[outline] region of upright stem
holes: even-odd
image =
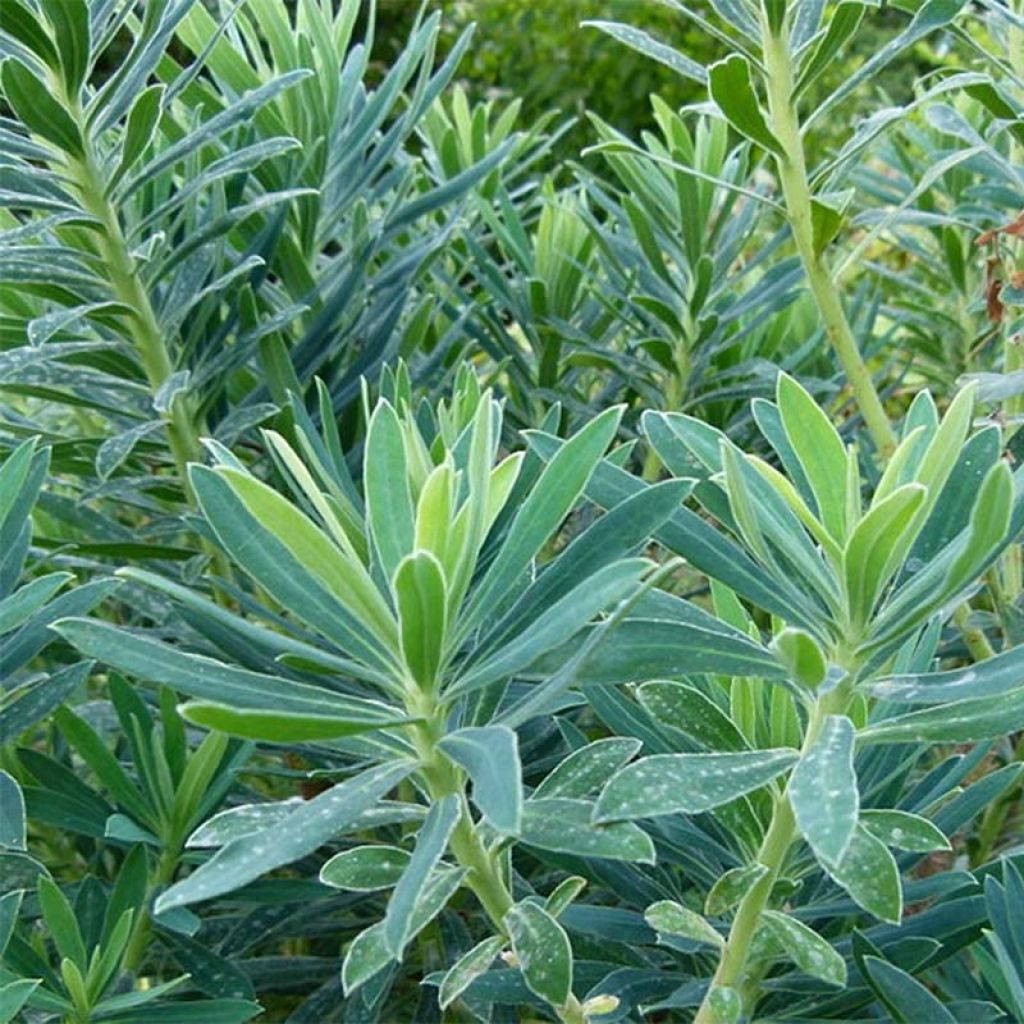
[[[742,991],[750,949],[773,889],[784,867],[790,849],[797,837],[797,824],[787,795],[784,790],[775,797],[772,818],[757,857],[757,862],[767,868],[767,873],[751,886],[737,908],[722,955],[708,991],[695,1018],[694,1024],[715,1024],[716,1018],[711,1002],[711,995],[716,989],[730,988]],[[817,739],[826,716],[843,710],[849,702],[849,694],[845,686],[841,684],[817,700],[810,714],[801,753],[806,753]]]
[[[827,335],[838,356],[875,445],[885,455],[896,447],[896,438],[866,365],[860,353],[838,291],[823,253],[817,252],[814,243],[811,192],[797,106],[793,98],[794,78],[787,21],[775,35],[766,25],[762,34],[771,127],[784,152],[776,160],[784,201],[797,250]]]

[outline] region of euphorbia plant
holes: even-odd
[[[406,820],[419,828],[408,844],[350,845],[322,867],[324,883],[357,891],[392,889],[383,919],[359,935],[348,949],[341,976],[349,994],[392,963],[463,885],[474,893],[489,919],[491,936],[455,966],[442,985],[442,1001],[451,1003],[506,947],[530,991],[565,1020],[583,1021],[587,1012],[573,994],[571,946],[556,918],[580,889],[575,881],[542,899],[512,895],[509,850],[514,843],[625,860],[653,861],[651,840],[634,824],[591,825],[593,806],[571,771],[524,802],[516,726],[563,703],[572,673],[557,673],[537,688],[513,681],[539,657],[568,641],[597,616],[633,599],[653,564],[635,554],[689,493],[689,481],[667,481],[612,509],[546,562],[546,546],[574,506],[617,430],[620,409],[607,410],[572,437],[550,465],[521,452],[499,459],[501,404],[464,372],[451,402],[414,408],[407,378],[401,371],[368,417],[361,490],[353,483],[328,414],[318,436],[300,403],[294,404],[294,445],[268,431],[265,441],[294,496],[291,501],[214,444],[217,465],[190,467],[196,499],[217,542],[279,610],[280,633],[224,610],[183,587],[131,569],[122,575],[164,590],[203,616],[213,640],[252,664],[275,665],[275,671],[244,669],[97,621],[67,620],[59,628],[77,647],[140,679],[165,684],[194,699],[182,707],[188,721],[243,738],[318,751],[354,774],[307,802],[230,810],[198,830],[192,846],[220,846],[215,855],[157,899],[157,912],[217,896],[366,827],[371,820]],[[383,801],[398,786],[403,802]]]
[[[621,768],[608,782],[595,805],[594,824],[713,811],[725,822],[759,820],[763,830],[747,856],[710,889],[706,908],[714,924],[682,905],[659,903],[649,909],[648,921],[658,932],[711,944],[720,951],[717,969],[697,1016],[698,1022],[737,1020],[757,1004],[766,967],[783,952],[805,973],[844,985],[848,968],[830,943],[784,910],[793,885],[809,878],[830,879],[872,916],[897,924],[903,915],[900,872],[889,847],[915,851],[946,847],[946,837],[925,818],[890,805],[861,807],[858,774],[875,745],[965,743],[1024,726],[1024,693],[1019,684],[1020,651],[1012,650],[966,669],[945,673],[918,672],[927,668],[942,623],[1020,530],[1024,517],[1019,483],[1001,456],[1000,430],[991,424],[971,435],[974,389],[961,391],[940,422],[930,395],[921,392],[909,413],[900,443],[868,495],[854,446],[846,446],[824,412],[798,383],[782,374],[775,403],[756,402],[754,416],[774,452],[773,463],[741,451],[720,432],[686,415],[647,413],[644,424],[647,439],[671,472],[699,478],[693,494],[720,527],[682,508],[658,532],[666,546],[774,616],[774,647],[782,669],[741,672],[746,678],[702,682],[689,677],[694,661],[666,648],[665,615],[649,595],[639,603],[612,643],[592,653],[580,674],[584,683],[642,682],[635,697],[652,719],[687,737],[681,753],[657,753]],[[587,493],[602,505],[642,493],[642,483],[607,462],[591,478]],[[540,433],[532,443],[546,458],[565,449]],[[630,662],[620,656],[623,642],[641,654]],[[720,608],[740,607],[720,589]],[[744,812],[743,797],[761,793]],[[717,635],[709,624],[706,645]]]

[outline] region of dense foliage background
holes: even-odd
[[[1024,726],[1023,393],[1024,8],[1015,0],[630,2],[275,0],[0,0],[0,1020],[84,1024],[381,1021],[1014,1021],[1024,1018],[1021,774]]]

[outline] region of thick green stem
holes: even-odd
[[[177,869],[181,849],[180,844],[172,843],[166,846],[149,881],[146,902],[135,919],[122,961],[122,969],[131,974],[137,973],[145,959],[152,929],[152,920],[148,906],[153,895],[171,881]]]
[[[954,612],[953,621],[959,629],[974,661],[981,661],[991,657],[995,653],[984,631],[980,628],[970,624],[971,607],[965,600]]]
[[[861,355],[838,291],[823,253],[817,250],[814,239],[811,191],[797,105],[793,98],[794,80],[788,25],[784,25],[776,34],[764,28],[763,43],[771,127],[784,152],[775,159],[789,222],[800,258],[827,335],[840,360],[859,408],[876,447],[884,454],[895,449],[896,438],[869,371]]]
[[[750,949],[773,889],[784,867],[790,849],[798,835],[796,821],[786,792],[782,791],[775,796],[772,818],[757,857],[757,862],[767,868],[767,873],[751,886],[737,908],[722,955],[707,994],[695,1018],[694,1024],[715,1024],[716,1018],[710,996],[716,989],[729,988],[742,992]],[[810,714],[801,753],[806,753],[817,739],[826,716],[844,710],[849,702],[849,690],[842,684],[818,699]]]

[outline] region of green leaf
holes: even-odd
[[[761,917],[761,926],[781,947],[802,972],[839,987],[845,987],[847,980],[847,968],[843,957],[823,938],[806,926],[788,915],[771,910],[765,910]]]
[[[580,876],[570,876],[562,881],[551,893],[546,899],[544,909],[553,917],[558,918],[572,903],[579,894],[587,885],[587,880]]]
[[[85,0],[41,0],[42,9],[53,27],[55,39],[60,56],[60,60],[66,92],[73,100],[77,100],[89,69],[91,50],[91,39],[89,10]]]
[[[679,52],[674,48],[659,41],[646,32],[631,25],[611,21],[595,20],[586,20],[581,23],[581,27],[595,28],[606,34],[634,50],[668,67],[682,76],[701,84],[707,84],[708,75],[704,67]]]
[[[644,758],[625,767],[612,777],[598,799],[594,821],[603,822],[677,813],[688,814],[702,813],[761,787],[784,772],[798,760],[798,753],[790,748],[736,753],[706,754],[662,754]]]
[[[488,971],[491,965],[504,946],[504,939],[500,936],[492,936],[479,943],[462,956],[447,972],[439,987],[438,1000],[441,1009],[446,1010],[473,982],[477,978]]]
[[[16,780],[5,771],[0,770],[0,847],[24,851],[26,847],[26,826],[24,797]]]
[[[384,935],[384,920],[359,933],[348,948],[342,966],[342,983],[344,993],[347,997],[395,960],[387,947]],[[412,912],[409,926],[410,938],[414,937],[441,912],[462,882],[465,872],[457,869],[443,869],[435,872],[422,891],[420,898]]]
[[[397,960],[401,957],[406,944],[412,937],[413,911],[446,849],[450,837],[462,813],[458,796],[450,794],[432,803],[417,837],[416,846],[401,878],[396,885],[388,905],[384,921],[384,937],[386,948]]]
[[[32,11],[20,0],[6,0],[0,7],[0,30],[15,39],[42,60],[44,64],[53,69],[59,68],[60,58],[50,38]]]
[[[725,941],[719,932],[701,915],[673,901],[665,900],[649,905],[644,914],[644,919],[649,926],[660,934],[681,937],[720,948],[724,947]]]
[[[6,951],[17,922],[23,896],[22,891],[13,891],[0,897],[0,959]]]
[[[899,870],[894,859],[884,844],[863,827],[858,826],[842,859],[838,864],[823,865],[836,882],[843,887],[857,904],[876,917],[893,924],[899,924],[902,914],[902,891]]]
[[[10,632],[21,625],[42,608],[51,597],[72,577],[69,573],[57,572],[37,578],[26,584],[0,602],[0,634]]]
[[[124,132],[120,161],[107,186],[108,193],[143,155],[155,136],[159,123],[165,89],[164,84],[153,84],[139,93],[130,110]]]
[[[0,1024],[8,1024],[15,1019],[21,1009],[41,983],[40,981],[31,979],[22,979],[9,982],[0,986]]]
[[[532,903],[522,903],[513,907],[505,917],[505,922],[525,983],[532,993],[556,1007],[565,1005],[571,993],[572,975],[572,952],[568,937],[557,921],[541,908]]]
[[[804,630],[794,627],[787,627],[774,637],[772,647],[788,670],[789,676],[793,681],[810,690],[816,690],[826,679],[828,668],[826,657],[816,640]]]
[[[180,715],[190,723],[231,736],[262,742],[280,744],[335,739],[385,728],[394,728],[409,724],[413,719],[401,717],[388,717],[384,714],[364,717],[306,714],[233,708],[219,703],[195,701],[178,706]]]
[[[711,1015],[712,1024],[739,1024],[743,1013],[743,998],[735,988],[715,985],[707,995],[708,1005]]]
[[[780,373],[777,382],[777,403],[787,437],[803,469],[816,501],[819,518],[836,541],[843,542],[847,532],[847,457],[843,441],[827,416],[802,386],[788,374]]]
[[[769,869],[762,864],[756,862],[742,867],[731,869],[719,877],[709,891],[705,903],[705,913],[709,916],[717,916],[730,910],[741,901],[751,887],[767,875]]]
[[[964,743],[1000,736],[1024,728],[1024,688],[1018,687],[1017,691],[995,696],[962,700],[882,719],[858,732],[857,739],[860,744],[894,743]]]
[[[843,568],[850,618],[856,629],[862,627],[868,622],[886,585],[903,562],[911,547],[922,523],[919,513],[927,498],[927,490],[919,484],[908,484],[894,490],[888,497],[872,507],[856,526],[844,551]]]
[[[382,570],[389,579],[393,577],[402,559],[413,552],[415,533],[415,520],[409,481],[409,473],[402,424],[393,407],[387,401],[381,401],[372,415],[368,430],[364,459],[364,483],[367,511],[367,521]]]
[[[709,90],[712,98],[727,119],[738,132],[778,156],[784,156],[784,148],[771,131],[758,101],[751,79],[750,63],[741,55],[733,54],[708,68]]]
[[[870,690],[873,695],[884,700],[902,704],[942,704],[969,698],[981,698],[1011,694],[1019,688],[1024,677],[1024,646],[1017,646],[979,662],[944,672],[911,673],[892,676],[871,684]]]
[[[831,864],[840,862],[852,839],[858,821],[859,797],[853,759],[855,732],[853,724],[847,716],[828,715],[825,719],[818,737],[799,761],[791,774],[787,792],[800,831],[821,861]]]
[[[156,902],[157,913],[211,898],[241,887],[263,874],[291,863],[310,853],[342,831],[386,794],[414,768],[410,762],[393,762],[377,766],[336,785],[293,810],[283,821],[270,828],[231,840],[189,876],[163,893]]]
[[[74,912],[70,904],[58,886],[48,876],[39,879],[38,896],[43,922],[61,957],[67,958],[84,972],[88,957]]]
[[[521,770],[517,734],[503,725],[482,727],[468,727],[448,734],[438,744],[438,748],[468,773],[472,783],[471,798],[492,827],[508,835],[518,835],[521,826],[522,810],[522,791]]]
[[[278,711],[290,714],[348,718],[368,718],[379,711],[386,721],[393,709],[378,702],[345,696],[325,688],[235,667],[208,657],[188,653],[179,648],[130,633],[118,626],[89,619],[62,619],[53,628],[81,651],[131,676],[168,686],[187,696],[241,710]]]
[[[622,821],[604,825],[595,825],[593,821],[594,805],[589,801],[559,797],[533,798],[524,804],[520,841],[524,845],[579,856],[654,864],[655,851],[650,836],[631,822]]]
[[[862,810],[860,816],[860,824],[870,833],[889,847],[911,852],[925,853],[937,850],[950,850],[951,846],[946,836],[931,821],[912,813],[896,810]]]
[[[403,657],[412,677],[424,691],[431,692],[438,686],[447,632],[447,615],[448,595],[444,571],[438,559],[428,551],[418,551],[400,561],[391,585],[396,599]]]
[[[594,469],[616,433],[622,414],[622,407],[614,407],[601,413],[564,444],[548,463],[530,492],[516,513],[504,542],[490,567],[474,593],[462,627],[468,629],[486,615],[492,603],[504,596],[524,571],[579,499]]]
[[[361,562],[345,553],[303,513],[270,487],[243,472],[229,467],[207,468],[194,465],[190,467],[190,478],[198,503],[225,550],[286,609],[370,665],[388,667],[398,648],[398,627],[386,602]]]
[[[640,751],[642,744],[640,740],[626,737],[610,737],[589,743],[569,755],[541,781],[533,793],[532,799],[547,797],[585,798],[599,790],[613,774]]]
[[[844,224],[853,195],[853,190],[847,190],[842,193],[829,195],[820,194],[811,199],[812,222],[812,242],[815,254],[821,256],[836,237]]]
[[[950,1010],[933,995],[926,987],[905,971],[876,957],[864,957],[867,980],[893,1015],[893,1020],[902,1024],[919,1024],[925,1020],[930,1024],[956,1024],[957,1019]]]
[[[865,12],[866,5],[857,0],[854,2],[843,2],[836,7],[829,20],[825,31],[803,61],[793,93],[794,100],[802,94],[829,66],[848,40],[856,33]]]
[[[682,732],[710,750],[718,751],[739,750],[747,746],[745,739],[731,718],[710,698],[695,687],[685,683],[663,680],[652,680],[641,685],[636,692],[637,700],[655,719]]]
[[[356,846],[337,854],[325,863],[321,869],[319,877],[324,884],[341,889],[363,892],[368,892],[392,888],[401,878],[412,856],[402,848],[388,845]]]
[[[23,125],[35,134],[45,139],[70,156],[80,158],[84,152],[81,134],[78,127],[64,108],[53,97],[46,85],[31,71],[16,59],[6,59],[0,70],[0,78],[5,98]]]

